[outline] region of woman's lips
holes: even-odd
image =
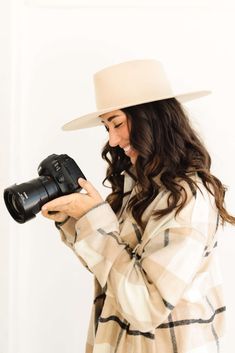
[[[127,145],[124,147],[121,148],[123,149],[125,154],[129,157],[133,165],[135,163],[137,156],[137,152],[133,149],[131,145]]]

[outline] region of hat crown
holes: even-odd
[[[140,103],[151,100],[162,99],[172,96],[173,94],[171,87],[161,63],[155,60],[136,60],[130,61],[108,67],[94,74],[94,84],[97,109],[102,110],[110,107],[130,105],[135,105],[137,101]]]

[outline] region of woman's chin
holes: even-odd
[[[131,163],[134,165],[135,164],[137,159],[137,155],[133,155],[135,156],[130,156]]]

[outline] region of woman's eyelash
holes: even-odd
[[[121,123],[118,124],[113,127],[116,128],[117,128],[121,126],[123,124]],[[109,129],[105,124],[105,127],[106,131],[109,131]]]

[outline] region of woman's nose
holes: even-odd
[[[109,144],[111,147],[115,147],[119,144],[120,138],[116,131],[113,129],[111,130],[110,128],[109,133]]]

